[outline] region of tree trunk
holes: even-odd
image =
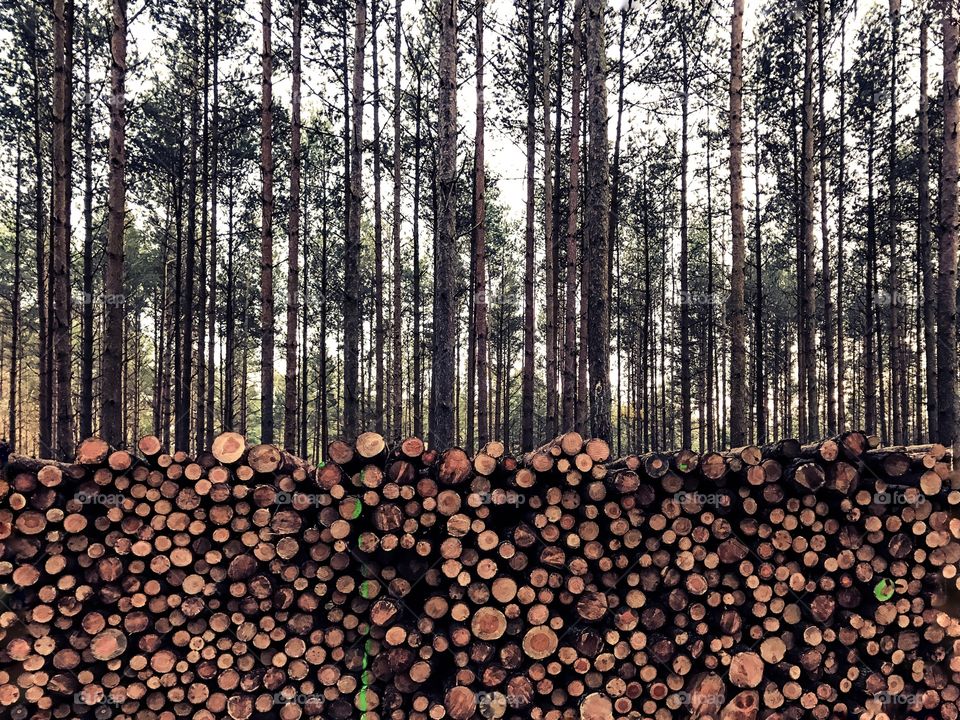
[[[958,225],[958,166],[960,162],[960,150],[958,94],[957,69],[958,38],[957,19],[952,3],[944,3],[943,30],[943,124],[944,130],[941,169],[939,255],[937,285],[937,316],[938,436],[941,443],[952,447],[955,455],[960,449],[960,434],[957,430],[957,346],[956,342]]]
[[[688,229],[688,184],[687,175],[689,159],[688,140],[690,80],[687,37],[682,34],[681,116],[680,187],[680,257],[679,261],[680,285],[680,351],[681,441],[682,447],[690,447],[692,443],[690,333],[690,299],[688,271],[689,254]]]
[[[272,443],[274,439],[273,393],[274,387],[274,308],[273,285],[273,213],[274,209],[272,136],[273,130],[272,89],[272,64],[271,25],[272,19],[271,0],[262,0],[261,95],[261,204],[262,208],[260,276],[261,280],[261,433],[260,442]]]
[[[535,101],[536,96],[535,65],[534,0],[528,0],[526,6],[527,20],[526,73],[527,94],[526,101],[526,212],[525,219],[523,351],[521,402],[521,449],[525,452],[533,450],[534,380],[535,341],[534,274],[535,159]]]
[[[202,78],[202,127],[200,145],[201,153],[200,207],[199,279],[197,305],[197,365],[196,376],[197,380],[196,405],[195,445],[198,449],[203,447],[206,436],[206,400],[207,360],[205,356],[207,329],[208,266],[209,218],[208,214],[209,192],[209,87],[210,23],[209,2],[205,1],[202,6],[203,21]]]
[[[874,182],[874,163],[875,109],[871,109],[868,124],[867,169],[867,200],[866,265],[865,272],[866,296],[864,300],[864,330],[865,346],[863,395],[864,399],[864,425],[868,432],[875,432],[877,425],[876,372],[874,340],[874,323],[875,297],[874,272],[876,252],[876,244]]]
[[[418,437],[423,437],[423,379],[421,329],[421,316],[420,239],[419,231],[420,225],[421,163],[422,75],[417,65],[416,75],[414,157],[413,222],[412,238],[413,246],[412,250],[413,260],[412,294],[413,326],[412,330],[413,374],[412,390],[413,434]]]
[[[378,0],[373,0],[371,19],[372,76],[373,86],[373,168],[374,190],[374,271],[373,290],[374,316],[375,394],[374,427],[377,433],[384,433],[384,416],[386,392],[385,387],[385,359],[384,354],[385,336],[383,300],[383,253],[382,230],[382,159],[381,130],[379,118],[380,102],[380,73],[378,52],[379,42],[378,33],[380,21],[379,4]]]
[[[765,369],[765,346],[763,312],[764,295],[763,290],[762,263],[761,202],[760,184],[761,168],[761,157],[759,127],[759,102],[755,102],[754,111],[755,179],[755,202],[754,241],[753,246],[755,284],[754,332],[755,358],[755,406],[756,442],[761,445],[767,442],[767,405],[768,399]]]
[[[554,228],[553,145],[551,114],[551,57],[549,16],[550,12],[550,0],[543,0],[542,11],[543,59],[542,87],[544,164],[543,169],[544,222],[543,230],[545,241],[544,267],[545,287],[545,345],[546,373],[545,380],[546,400],[544,437],[554,437],[558,432],[556,411],[557,405],[557,333],[556,302],[557,288],[555,258],[556,253]],[[563,58],[558,56],[558,65]]]
[[[34,32],[31,44],[31,56],[33,128],[34,182],[34,213],[37,286],[39,398],[38,429],[39,453],[42,458],[53,457],[52,436],[52,400],[51,385],[52,369],[48,360],[48,349],[50,345],[50,327],[52,322],[47,313],[47,270],[48,266],[46,244],[44,237],[45,218],[44,199],[44,163],[41,120],[42,106],[40,92],[40,51],[37,40],[39,34]],[[35,3],[32,15],[33,24],[39,28],[39,14]]]
[[[51,248],[51,298],[52,346],[55,357],[56,456],[67,460],[73,451],[73,421],[71,395],[72,356],[71,351],[70,256],[70,222],[72,155],[72,88],[73,0],[54,0],[53,7],[54,25],[53,132],[52,153],[54,173],[53,182],[53,240]]]
[[[837,248],[836,331],[837,344],[836,379],[837,409],[837,427],[842,430],[846,428],[845,367],[843,322],[844,314],[843,294],[844,286],[844,234],[846,179],[845,154],[846,147],[845,138],[846,123],[845,74],[845,39],[846,17],[844,14],[840,32],[841,51],[840,68],[838,79],[840,85],[839,94],[839,129],[838,174]]]
[[[393,256],[393,302],[391,350],[392,357],[391,380],[391,429],[393,438],[402,436],[402,400],[403,396],[402,375],[402,324],[403,320],[402,291],[403,259],[401,253],[401,217],[400,212],[402,167],[401,134],[401,39],[401,20],[402,0],[395,0],[394,33],[394,59],[393,132],[394,136],[393,161],[393,211],[392,224]]]
[[[456,198],[457,122],[456,107],[457,73],[457,0],[441,0],[440,17],[438,151],[439,221],[435,252],[436,260],[433,311],[434,322],[430,420],[429,440],[432,447],[440,448],[450,446],[454,436],[454,401],[453,392],[455,369],[456,321]]]
[[[484,12],[485,0],[477,0],[476,9],[476,121],[474,152],[474,195],[473,202],[474,224],[473,231],[475,260],[474,315],[476,350],[477,404],[477,444],[480,448],[490,439],[487,343],[488,339],[486,258],[485,159],[484,149],[485,119],[484,92]]]
[[[802,310],[803,342],[807,416],[806,433],[808,438],[819,438],[818,392],[816,370],[815,306],[814,235],[813,213],[815,196],[814,183],[814,145],[815,135],[812,91],[813,79],[813,48],[814,40],[813,17],[808,13],[805,23],[805,54],[804,61],[802,170],[803,196],[802,202],[803,214],[803,234],[802,241],[804,270],[803,275]]]
[[[903,365],[905,359],[901,347],[900,296],[898,270],[898,251],[896,194],[897,190],[896,173],[897,168],[896,131],[896,83],[899,30],[899,0],[890,0],[891,41],[890,58],[890,110],[888,180],[888,218],[889,266],[887,283],[889,296],[889,349],[891,373],[891,408],[894,444],[905,442],[905,427],[908,410],[906,400],[907,393],[906,374]]]
[[[121,300],[124,289],[124,236],[126,188],[125,183],[126,154],[125,149],[125,93],[127,29],[126,24],[127,0],[112,0],[111,67],[110,71],[111,85],[108,195],[108,216],[106,260],[104,275],[104,295],[106,302],[106,318],[104,352],[102,364],[103,377],[101,434],[109,443],[118,444],[121,439],[121,411],[120,384],[115,380],[121,375],[124,304]]]
[[[923,341],[925,362],[925,376],[927,437],[932,443],[938,437],[937,424],[937,371],[936,348],[936,300],[934,294],[934,279],[931,242],[930,161],[929,105],[928,92],[928,29],[930,18],[926,11],[921,11],[919,37],[920,51],[920,80],[918,198],[919,233],[918,262],[922,280]]]
[[[21,142],[19,131],[16,138],[16,170],[15,217],[13,259],[13,283],[11,289],[11,362],[9,372],[9,417],[7,438],[10,449],[17,450],[19,381],[18,374],[20,354],[21,294],[22,204],[22,173]]]
[[[834,340],[833,297],[831,293],[831,272],[828,215],[827,172],[826,90],[825,46],[827,42],[825,23],[825,0],[818,0],[817,40],[818,60],[818,133],[819,155],[820,222],[821,240],[821,265],[823,293],[823,335],[826,364],[826,412],[827,434],[831,436],[837,433],[836,394]]]
[[[83,262],[82,276],[83,288],[80,395],[79,404],[79,435],[84,438],[93,435],[94,305],[92,301],[94,288],[93,243],[93,142],[92,134],[93,114],[92,86],[90,77],[91,57],[90,41],[91,29],[89,11],[91,5],[87,2],[84,9],[84,92],[83,109],[84,185],[83,207],[84,217]]]
[[[606,57],[605,29],[606,0],[588,0],[586,65],[589,90],[589,138],[585,234],[589,257],[588,342],[590,381],[590,434],[609,443],[611,438],[610,343],[610,326],[608,296],[610,185],[607,132]]]
[[[292,0],[292,32],[291,145],[290,190],[288,232],[288,261],[285,354],[286,358],[284,424],[284,447],[292,453],[297,449],[298,406],[298,351],[299,283],[301,174],[302,159],[301,148],[301,116],[300,103],[301,81],[301,34],[302,12],[300,0]]]
[[[353,125],[350,155],[350,195],[347,233],[344,245],[344,278],[359,278],[360,246],[360,227],[363,189],[362,180],[362,147],[364,60],[364,50],[366,30],[366,0],[357,0],[354,39],[352,94],[352,109]],[[358,390],[361,318],[360,282],[344,282],[343,287],[343,336],[344,348],[343,371],[344,375],[343,434],[349,440],[354,439],[359,432],[358,423],[359,395]]]
[[[744,301],[745,269],[745,237],[742,165],[743,49],[743,22],[744,0],[734,0],[731,28],[731,47],[729,105],[729,131],[732,240],[730,314],[731,365],[730,370],[730,420],[731,444],[739,447],[746,443],[746,426],[747,381],[745,365],[745,354],[746,323]]]
[[[571,113],[569,151],[568,213],[565,243],[564,355],[562,393],[562,425],[566,430],[577,426],[576,410],[577,378],[576,294],[577,260],[577,232],[579,215],[580,169],[580,107],[582,92],[581,84],[582,18],[583,0],[575,0],[571,33],[572,64],[571,85]]]
[[[208,447],[212,445],[214,429],[215,369],[217,289],[218,235],[217,229],[218,211],[219,163],[219,95],[220,9],[219,0],[213,0],[213,57],[212,80],[213,103],[212,116],[212,171],[210,193],[211,202],[209,240],[210,244],[209,313],[208,326],[206,404],[206,435],[204,446]]]

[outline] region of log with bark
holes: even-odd
[[[0,716],[15,718],[329,718],[402,719],[535,718],[539,720],[684,717],[735,720],[756,718],[957,717],[960,687],[960,618],[955,614],[960,585],[960,477],[943,445],[874,448],[869,435],[854,432],[805,446],[790,440],[699,455],[688,450],[611,458],[608,444],[570,431],[520,457],[493,440],[471,457],[460,448],[429,448],[417,437],[391,445],[375,432],[330,444],[327,462],[316,467],[275,447],[226,432],[195,457],[167,452],[157,437],[143,437],[134,453],[88,438],[71,464],[12,456],[0,486]]]

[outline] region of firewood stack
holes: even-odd
[[[82,442],[74,465],[12,457],[0,495],[0,717],[23,718],[231,718],[418,719],[520,718],[542,720],[627,718],[741,720],[756,718],[957,718],[960,704],[960,543],[960,477],[942,445],[876,448],[878,439],[856,432],[805,446],[791,440],[700,455],[687,450],[610,459],[607,443],[570,432],[519,458],[492,441],[471,458],[461,449],[433,450],[414,437],[390,446],[375,432],[329,446],[329,461],[317,468],[270,445],[248,445],[242,436],[226,432],[198,457],[166,453],[155,436],[142,439],[136,453],[112,449],[96,437]]]

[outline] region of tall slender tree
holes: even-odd
[[[301,0],[292,0],[292,49],[291,53],[292,79],[291,97],[290,192],[288,229],[288,259],[286,315],[285,359],[286,363],[285,382],[284,432],[284,447],[292,452],[297,449],[298,409],[298,355],[299,277],[301,180],[302,155],[301,150],[301,35],[302,15]]]
[[[606,0],[587,0],[587,14],[586,63],[588,90],[588,113],[589,135],[585,224],[585,241],[589,255],[588,340],[589,365],[590,431],[592,436],[611,441],[610,332],[608,292],[610,185],[607,125],[608,120],[606,82],[607,71],[605,30]]]
[[[812,13],[806,12],[804,27],[805,44],[804,59],[802,150],[802,214],[801,261],[803,268],[802,278],[800,319],[803,339],[803,361],[801,366],[805,375],[806,405],[807,417],[805,429],[807,437],[814,438],[819,436],[819,423],[818,394],[816,371],[816,345],[814,323],[815,308],[814,299],[815,278],[814,265],[814,202],[815,198],[814,175],[814,146],[815,142],[814,107],[812,93],[813,77],[814,29]]]
[[[393,279],[393,305],[391,331],[391,353],[392,357],[391,378],[391,430],[394,437],[402,434],[402,404],[403,400],[402,369],[403,356],[402,335],[403,316],[402,299],[403,260],[401,252],[401,215],[400,211],[402,170],[401,93],[401,22],[402,0],[395,0],[393,49],[394,61],[393,118],[393,203],[392,211]]]
[[[456,242],[457,70],[457,0],[440,0],[440,13],[438,155],[437,179],[438,189],[438,229],[435,252],[433,360],[432,370],[429,441],[433,447],[447,447],[452,443],[454,435],[454,395],[456,316],[455,278],[456,270]]]
[[[273,221],[274,203],[273,180],[274,165],[272,144],[273,122],[272,76],[273,62],[271,31],[272,19],[271,0],[262,0],[261,75],[261,128],[260,151],[261,181],[261,254],[260,262],[261,308],[261,443],[272,443],[274,438],[274,308],[273,285]]]
[[[924,322],[923,337],[926,393],[925,397],[927,436],[932,442],[937,436],[937,371],[936,348],[936,306],[934,294],[934,266],[932,262],[930,184],[930,143],[928,77],[928,31],[930,20],[928,8],[921,8],[919,29],[919,118],[918,214],[919,220],[918,247],[918,260],[922,282],[922,310]]]
[[[825,0],[818,0],[817,20],[818,86],[818,127],[820,214],[822,294],[823,302],[823,340],[826,370],[826,415],[827,435],[834,435],[837,431],[835,358],[834,341],[833,296],[831,290],[831,273],[827,183],[827,146],[828,142],[826,120],[827,115],[826,98],[826,70],[825,47],[828,41],[826,35],[826,15]]]
[[[52,344],[55,373],[56,441],[56,455],[67,460],[73,451],[73,419],[71,394],[72,360],[70,281],[70,242],[71,224],[70,217],[72,174],[72,119],[73,29],[74,9],[73,0],[53,0],[54,35],[53,118],[52,158],[53,162],[53,230],[50,271],[50,316],[52,324]]]
[[[564,428],[574,428],[576,424],[576,407],[577,385],[576,289],[578,249],[577,236],[579,209],[580,167],[580,112],[582,72],[581,55],[583,42],[582,27],[583,0],[575,0],[574,5],[571,32],[571,114],[569,147],[568,212],[565,243],[564,355],[562,381],[562,424]]]
[[[362,145],[364,67],[364,50],[366,30],[366,0],[357,0],[354,33],[351,113],[353,121],[350,147],[348,220],[347,233],[344,245],[344,278],[358,278],[360,258],[360,229],[363,191],[362,178]],[[361,321],[360,283],[348,281],[343,283],[343,341],[344,353],[343,366],[344,388],[343,411],[343,434],[349,438],[355,438],[358,433],[359,392],[358,388]]]
[[[543,178],[544,218],[543,229],[545,241],[544,264],[545,301],[545,346],[546,374],[545,378],[546,400],[544,433],[547,438],[557,434],[557,327],[556,312],[557,274],[554,262],[556,254],[554,229],[553,144],[551,116],[551,85],[552,79],[550,29],[550,0],[542,0],[542,80],[543,144],[544,153]]]
[[[526,123],[525,129],[526,173],[526,203],[525,216],[523,354],[521,398],[521,448],[525,451],[533,450],[535,343],[534,266],[535,250],[534,240],[535,214],[535,105],[536,101],[534,0],[527,0],[526,7]]]
[[[110,79],[111,77],[107,240],[104,279],[104,293],[107,304],[105,338],[102,366],[104,381],[102,385],[102,434],[110,443],[122,442],[121,427],[121,383],[116,380],[120,377],[122,363],[124,308],[123,298],[124,280],[124,238],[126,190],[125,179],[126,158],[125,145],[125,94],[127,31],[127,0],[112,0],[112,22]]]
[[[476,339],[477,412],[477,430],[478,448],[487,442],[490,436],[487,346],[488,336],[488,308],[486,288],[486,186],[485,161],[484,46],[484,9],[486,0],[476,0],[476,119],[474,145],[473,248],[475,259],[474,298],[474,332]]]
[[[745,237],[742,165],[743,53],[743,24],[744,0],[734,0],[731,24],[731,46],[729,104],[729,135],[732,239],[731,274],[731,287],[729,311],[731,352],[730,381],[730,440],[732,445],[741,447],[746,441],[746,428],[747,382],[745,360],[746,323],[744,301],[745,269]]]
[[[943,67],[943,145],[941,157],[939,256],[937,283],[937,364],[938,418],[937,426],[939,441],[952,447],[955,454],[960,451],[960,435],[957,428],[957,299],[958,227],[958,170],[960,166],[960,106],[958,102],[958,20],[954,2],[942,3]]]

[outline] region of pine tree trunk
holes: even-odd
[[[82,278],[83,288],[80,395],[79,402],[79,434],[84,438],[93,435],[93,389],[94,305],[92,301],[94,288],[93,243],[93,162],[92,114],[93,104],[90,72],[91,62],[90,38],[91,32],[88,1],[84,10],[84,92],[83,109],[84,185],[83,207],[84,219],[83,258]]]
[[[272,83],[271,0],[262,0],[261,91],[261,204],[262,208],[260,276],[261,284],[261,423],[260,442],[272,444],[274,437],[274,309],[273,284],[273,216],[274,206],[273,177],[274,165],[272,147],[273,119],[272,101]]]
[[[834,311],[831,281],[830,244],[829,237],[826,152],[827,148],[826,110],[826,83],[825,46],[827,42],[825,23],[825,0],[818,0],[817,39],[818,63],[818,129],[820,210],[822,294],[823,298],[823,336],[826,371],[826,410],[827,434],[832,437],[837,431],[835,357],[833,328],[834,324]]]
[[[344,278],[359,278],[360,246],[360,226],[362,207],[362,146],[364,63],[364,49],[366,30],[366,0],[357,0],[354,33],[354,47],[352,75],[352,106],[351,111],[353,122],[350,155],[350,193],[347,235],[344,245]],[[358,421],[359,399],[358,387],[361,320],[360,282],[348,282],[343,284],[343,328],[344,348],[343,371],[344,375],[343,434],[348,440],[356,437],[359,431]]]
[[[894,443],[903,443],[906,437],[906,420],[908,413],[906,400],[907,394],[906,374],[903,364],[905,359],[901,347],[901,326],[900,309],[901,303],[898,270],[899,265],[898,250],[897,205],[895,200],[897,191],[896,108],[896,83],[899,30],[899,0],[890,0],[891,41],[890,54],[890,111],[888,177],[888,219],[889,265],[887,282],[889,297],[889,350],[891,373],[891,408]]]
[[[843,331],[844,309],[843,295],[844,291],[844,235],[846,178],[845,155],[846,148],[845,137],[846,126],[845,41],[846,15],[841,24],[840,36],[841,48],[840,71],[838,76],[839,88],[839,106],[838,197],[837,224],[837,255],[836,324],[837,352],[836,371],[837,414],[838,428],[842,430],[847,428],[846,417],[844,335]]]
[[[70,283],[70,221],[72,158],[72,88],[73,0],[53,0],[54,30],[53,129],[52,153],[54,174],[53,181],[53,240],[51,248],[51,340],[54,355],[56,424],[56,455],[63,460],[69,459],[73,451],[73,421],[71,391],[72,357]]]
[[[456,327],[456,198],[457,124],[456,103],[457,79],[457,0],[441,0],[440,10],[439,87],[438,148],[439,156],[437,169],[439,214],[435,253],[436,258],[433,311],[434,325],[429,440],[432,447],[448,447],[454,439],[454,398]]]
[[[393,307],[391,349],[392,360],[391,377],[391,428],[393,437],[402,437],[402,401],[403,397],[402,370],[403,349],[402,344],[402,325],[403,319],[402,296],[403,261],[401,251],[401,217],[400,213],[402,168],[401,133],[401,21],[402,0],[395,0],[394,29],[394,60],[393,131],[394,137],[393,160],[393,211],[392,224],[393,256]]]
[[[925,375],[927,438],[932,442],[938,437],[937,424],[937,371],[936,348],[936,299],[934,295],[934,279],[931,240],[930,160],[929,100],[928,95],[928,29],[930,18],[927,12],[921,11],[919,37],[920,68],[918,202],[919,229],[918,262],[922,280],[922,296],[923,336]]]
[[[761,204],[760,179],[761,175],[761,157],[759,127],[759,102],[755,102],[754,111],[755,178],[754,239],[753,248],[755,285],[754,332],[755,358],[755,423],[757,431],[756,442],[761,445],[767,442],[768,402],[767,381],[765,371],[765,347],[763,311],[764,296],[763,289],[762,261]]]
[[[732,247],[731,267],[730,320],[731,361],[730,374],[730,429],[732,446],[743,446],[746,441],[746,426],[747,382],[745,363],[746,320],[744,302],[745,268],[745,237],[742,162],[743,54],[743,22],[744,0],[734,0],[731,27],[731,69],[729,97],[729,129]]]
[[[110,71],[111,85],[108,195],[108,216],[106,260],[104,275],[104,295],[107,302],[106,311],[105,344],[102,366],[103,373],[101,434],[110,443],[119,444],[121,439],[121,407],[120,384],[114,380],[119,377],[122,362],[124,305],[120,299],[124,289],[124,236],[126,187],[125,182],[126,155],[125,150],[125,94],[127,30],[126,23],[127,0],[112,0],[111,67]]]
[[[876,252],[876,242],[874,184],[874,169],[875,109],[870,112],[868,123],[867,171],[867,205],[866,262],[865,274],[866,294],[864,301],[864,380],[863,385],[864,407],[864,426],[868,432],[875,432],[877,423],[876,370],[874,340],[874,314],[875,298],[874,271]]]
[[[553,142],[551,116],[551,54],[549,17],[551,0],[543,0],[542,13],[543,56],[542,87],[544,165],[543,170],[544,222],[543,228],[545,243],[544,266],[545,290],[545,344],[546,374],[545,379],[546,399],[544,437],[554,437],[558,431],[558,419],[556,415],[557,399],[557,343],[556,297],[557,289],[555,258],[553,166]],[[562,57],[558,57],[558,63],[562,61]]]
[[[421,127],[422,117],[421,108],[422,100],[421,73],[418,68],[416,72],[414,159],[413,220],[412,241],[413,269],[412,286],[413,324],[412,331],[413,375],[412,390],[413,434],[418,437],[423,437],[423,366],[421,334],[421,311],[422,304],[420,278],[420,232],[421,158]]]
[[[212,168],[210,194],[210,267],[208,335],[207,356],[206,409],[206,437],[203,446],[211,447],[214,435],[215,377],[216,362],[214,362],[216,345],[217,305],[218,234],[217,229],[218,211],[219,165],[219,95],[220,11],[219,0],[213,0],[213,57],[212,80],[213,105],[212,110]]]
[[[803,281],[802,304],[803,351],[805,355],[803,365],[806,375],[806,407],[807,411],[806,434],[807,438],[819,438],[818,390],[816,372],[816,342],[814,325],[815,315],[814,291],[816,279],[814,269],[814,205],[815,199],[814,176],[814,143],[815,137],[813,100],[812,96],[814,31],[812,14],[808,14],[805,23],[804,83],[803,94],[802,187],[803,229],[802,243],[803,253]]]
[[[957,430],[957,340],[956,336],[958,227],[958,166],[960,162],[960,150],[958,93],[957,68],[958,40],[957,18],[952,3],[945,3],[942,25],[943,39],[943,123],[944,131],[941,170],[939,254],[937,285],[937,342],[938,438],[941,443],[952,446],[955,454],[960,448],[960,434]]]
[[[533,450],[534,380],[535,342],[534,272],[535,160],[535,105],[536,99],[534,13],[534,0],[528,0],[526,4],[526,81],[527,85],[526,110],[526,200],[525,223],[524,280],[523,352],[521,400],[521,450],[525,452]]]
[[[37,40],[38,34],[34,33],[31,45],[31,56],[33,128],[34,182],[34,215],[36,270],[37,279],[39,400],[38,426],[39,454],[42,458],[53,457],[52,436],[52,400],[51,385],[52,369],[48,360],[48,349],[50,345],[50,327],[52,323],[47,312],[48,256],[44,230],[46,224],[44,202],[44,162],[41,119],[42,107],[40,97],[40,51]],[[38,5],[34,5],[32,19],[35,27],[39,27]]]
[[[485,128],[484,83],[484,12],[485,0],[479,0],[476,4],[476,124],[474,150],[474,194],[473,203],[474,225],[475,281],[474,329],[476,348],[477,406],[477,445],[481,448],[490,438],[489,417],[488,408],[489,404],[487,344],[488,340],[488,318],[486,262],[485,154],[484,150]]]
[[[19,361],[20,356],[21,296],[22,204],[22,165],[21,142],[19,131],[16,137],[16,167],[15,216],[13,258],[13,283],[11,289],[11,360],[9,372],[8,425],[7,440],[11,449],[17,450],[18,435]]]
[[[689,160],[688,139],[690,79],[687,40],[685,34],[681,39],[682,66],[681,85],[681,139],[680,162],[680,256],[679,263],[680,285],[680,351],[681,447],[692,447],[690,331],[690,299],[688,270],[689,254],[688,221],[688,166]]]
[[[291,452],[295,452],[297,448],[298,410],[298,345],[299,287],[300,219],[301,187],[301,113],[300,104],[301,82],[301,32],[302,12],[300,0],[292,0],[292,51],[291,55],[292,73],[291,103],[290,188],[288,231],[288,260],[286,314],[285,360],[284,447]]]
[[[371,19],[372,74],[373,88],[373,157],[374,201],[374,270],[373,291],[374,317],[375,392],[374,429],[379,433],[384,433],[384,415],[386,394],[385,383],[385,337],[383,295],[382,188],[382,155],[381,130],[379,117],[380,105],[380,74],[378,50],[379,44],[378,32],[380,21],[379,4],[378,0],[373,0]]]
[[[207,334],[208,260],[208,247],[210,226],[208,213],[209,195],[209,85],[210,25],[209,5],[206,0],[203,4],[202,95],[202,126],[200,144],[201,151],[200,216],[199,279],[197,305],[197,381],[196,404],[195,447],[202,448],[206,437],[206,401],[207,359],[205,355]]]
[[[610,182],[607,131],[606,60],[605,29],[606,0],[588,0],[586,68],[589,91],[589,138],[585,234],[589,257],[588,341],[590,389],[590,431],[592,436],[610,442],[611,437],[610,338],[609,306],[607,301],[609,280],[608,261],[610,194]]]
[[[225,324],[225,343],[224,374],[226,381],[224,391],[223,422],[224,428],[229,431],[235,431],[236,427],[235,399],[236,355],[237,349],[235,295],[236,281],[234,235],[234,198],[235,176],[234,168],[231,168],[228,184],[228,234],[227,241],[226,294],[224,302]]]
[[[577,232],[579,215],[580,169],[580,107],[582,92],[581,84],[582,18],[583,0],[575,0],[571,33],[572,63],[571,86],[571,112],[569,149],[568,214],[565,243],[564,359],[562,385],[562,425],[566,430],[577,426],[576,408],[577,382],[576,291],[578,245]]]

